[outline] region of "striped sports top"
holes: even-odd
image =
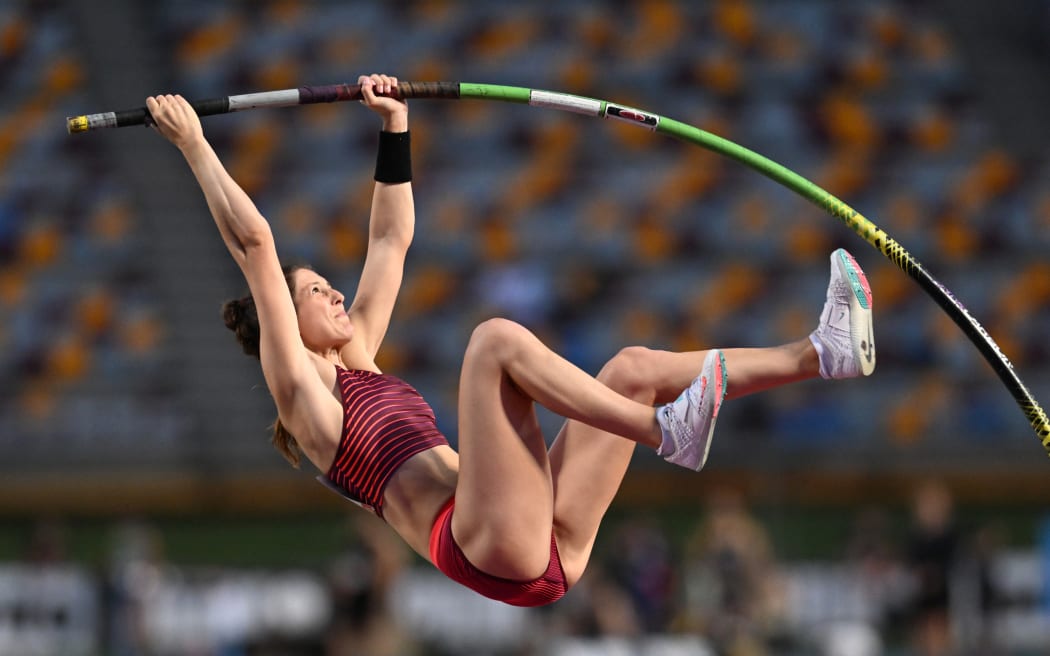
[[[362,370],[348,370],[337,366],[336,371],[343,409],[343,431],[334,461],[324,478],[318,477],[323,484],[358,504],[383,517],[383,493],[388,482],[401,465],[414,455],[440,445],[448,445],[446,437],[438,430],[432,408],[412,386],[394,376]]]

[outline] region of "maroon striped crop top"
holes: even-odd
[[[317,478],[329,488],[383,517],[383,493],[388,482],[401,465],[414,455],[434,447],[448,444],[446,437],[438,430],[432,408],[412,386],[394,376],[362,370],[347,370],[337,366],[336,371],[343,409],[343,429],[339,446],[333,463],[325,476]]]

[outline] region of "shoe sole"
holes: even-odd
[[[727,391],[728,383],[728,376],[726,371],[724,354],[719,350],[713,350],[712,354],[716,355],[711,365],[714,369],[708,377],[709,381],[714,380],[714,404],[711,411],[709,428],[705,440],[703,455],[695,471],[700,471],[706,464],[719,411]],[[702,370],[702,375],[707,375],[707,362],[713,358],[709,355]]]
[[[872,321],[872,296],[870,286],[865,274],[851,254],[841,248],[835,252],[835,262],[844,278],[848,281],[853,292],[850,301],[850,333],[854,353],[864,376],[870,375],[875,370],[876,358]]]

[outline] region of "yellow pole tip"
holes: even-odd
[[[86,114],[81,116],[71,117],[67,117],[67,132],[70,134],[88,131],[88,122]]]

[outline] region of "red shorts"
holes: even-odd
[[[549,565],[546,572],[536,579],[529,581],[519,581],[497,577],[481,571],[470,562],[455,541],[452,534],[452,516],[455,500],[453,496],[440,510],[432,527],[429,544],[430,557],[435,566],[449,578],[489,598],[512,605],[530,607],[547,605],[560,599],[567,592],[568,588],[553,533],[551,537],[551,548]]]

